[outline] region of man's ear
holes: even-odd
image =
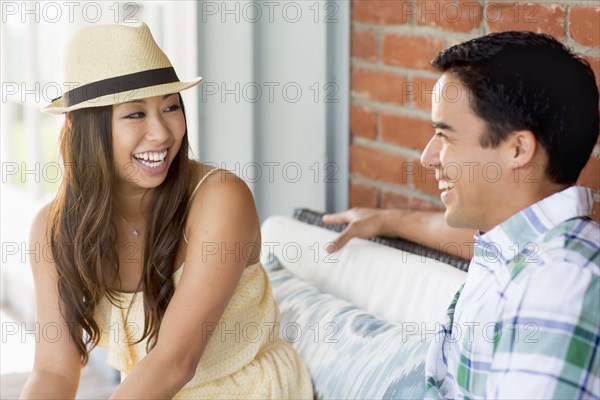
[[[507,140],[507,157],[512,169],[522,168],[534,161],[538,144],[536,137],[530,130],[522,130],[520,131],[515,131]]]

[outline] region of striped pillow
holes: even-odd
[[[270,276],[274,296],[281,311],[281,332],[284,339],[292,343],[304,360],[312,378],[317,399],[412,399],[423,398],[425,385],[424,362],[430,341],[415,332],[416,324],[406,323],[399,324],[381,320],[347,302],[321,291],[281,266],[275,257],[268,257],[272,261],[265,264]]]

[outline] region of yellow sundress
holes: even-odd
[[[269,278],[261,263],[246,267],[235,291],[203,353],[194,377],[174,398],[183,399],[313,399],[312,385],[307,371],[297,352],[280,337],[279,326],[280,314],[273,297]],[[121,372],[122,381],[146,354],[146,341],[136,344],[131,344],[141,337],[144,321],[143,293],[121,293],[119,295],[122,308],[116,307],[105,296],[96,309],[95,318],[101,329],[99,346],[108,350],[107,363]],[[181,265],[173,274],[174,284],[178,283],[185,265]],[[192,197],[202,183],[215,169],[203,177],[194,190]]]

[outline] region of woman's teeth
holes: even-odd
[[[146,152],[134,154],[133,157],[140,161],[143,164],[151,168],[155,168],[163,164],[165,160],[167,154],[167,150],[160,152]]]

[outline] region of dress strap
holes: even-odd
[[[220,168],[214,168],[212,169],[204,175],[195,187],[190,196],[190,200],[191,200],[198,190],[203,182],[211,175],[215,172],[219,170],[223,170]]]
[[[203,182],[211,175],[215,172],[219,170],[222,170],[222,168],[213,168],[208,172],[204,175],[195,187],[190,196],[190,198],[188,202],[188,208],[191,201],[192,199],[200,187]],[[187,245],[188,244],[189,244],[187,237],[185,233],[185,229],[184,227],[183,234],[184,239]]]

